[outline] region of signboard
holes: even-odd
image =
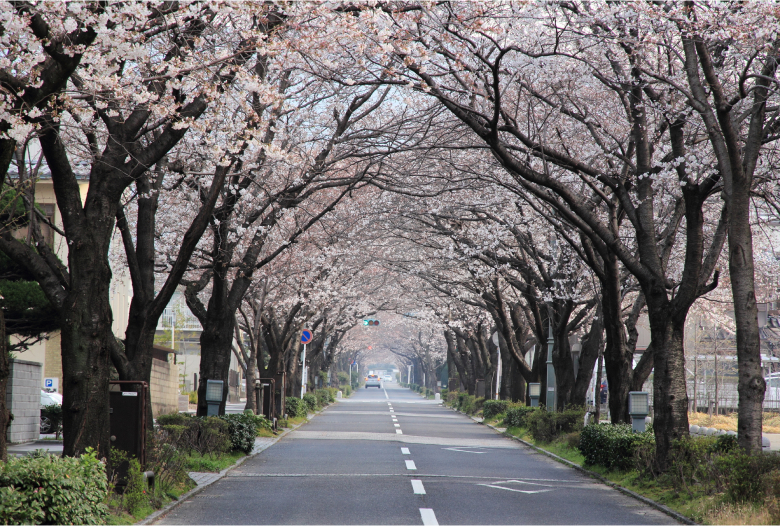
[[[312,339],[312,332],[309,330],[307,330],[306,329],[302,331],[301,336],[301,343],[306,344],[310,343]]]
[[[59,387],[58,383],[59,379],[57,378],[44,378],[44,389],[58,391],[58,387]]]

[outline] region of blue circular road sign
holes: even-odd
[[[309,330],[303,330],[301,336],[301,343],[306,344],[310,343],[312,339],[312,332]]]

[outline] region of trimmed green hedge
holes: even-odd
[[[285,403],[286,410],[289,417],[293,418],[302,417],[306,417],[308,414],[308,406],[302,399],[293,397],[287,397]]]
[[[7,463],[0,462],[0,523],[5,524],[104,524],[108,518],[108,509],[105,503],[108,491],[108,484],[105,465],[97,459],[95,452],[89,452],[77,458],[40,455],[9,459]]]
[[[494,418],[500,414],[505,413],[510,406],[511,402],[507,400],[486,400],[483,405],[483,417],[486,419]]]
[[[527,426],[527,416],[536,411],[537,408],[526,406],[515,406],[507,409],[503,422],[508,427],[523,427]]]
[[[160,428],[167,433],[167,441],[175,446],[178,450],[188,452],[195,451],[202,455],[226,452],[232,448],[232,441],[228,429],[229,423],[217,417],[198,417],[189,415],[185,413],[171,413],[157,416],[157,423]]]
[[[610,469],[628,469],[634,466],[635,453],[642,444],[655,444],[652,428],[642,433],[634,433],[630,424],[591,424],[584,427],[581,433],[579,449],[585,458],[585,465],[598,465]]]
[[[303,396],[302,401],[306,404],[308,411],[313,412],[317,410],[318,406],[318,400],[316,396],[312,393],[307,393]]]
[[[571,408],[560,412],[550,411],[542,408],[528,414],[526,418],[529,431],[534,439],[540,442],[551,442],[563,434],[579,431],[583,427],[585,410],[581,408]]]
[[[227,414],[218,417],[229,424],[227,428],[230,437],[232,449],[249,454],[253,449],[257,432],[257,428],[255,416],[251,414]]]

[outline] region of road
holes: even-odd
[[[332,405],[310,421],[161,518],[160,524],[662,524],[675,523],[670,517],[585,476],[436,403],[391,383],[382,389],[360,389],[351,397]]]

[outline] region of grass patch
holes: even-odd
[[[689,414],[689,424],[729,431],[737,431],[737,425],[738,415],[736,412],[723,415],[714,415],[710,417],[707,413],[696,412]],[[780,433],[780,413],[765,412],[763,415],[763,432],[768,433]]]
[[[609,481],[664,505],[681,514],[692,519],[698,523],[721,525],[773,524],[772,517],[765,503],[739,503],[735,504],[727,502],[723,494],[707,495],[702,491],[694,487],[687,491],[681,491],[664,482],[664,475],[655,480],[642,478],[637,470],[619,471],[610,471],[600,466],[587,466],[587,470],[600,475]],[[509,427],[506,432],[544,450],[584,467],[584,457],[569,438],[565,436],[549,443],[541,443],[534,440],[526,427]],[[501,424],[500,414],[491,424],[496,426]]]
[[[233,465],[239,459],[246,456],[243,452],[237,451],[232,452],[212,455],[206,455],[202,456],[197,453],[192,453],[188,458],[185,469],[188,471],[201,472],[219,472]]]
[[[262,429],[258,429],[257,434],[258,437],[263,437],[272,438],[276,436],[272,430],[263,428]]]

